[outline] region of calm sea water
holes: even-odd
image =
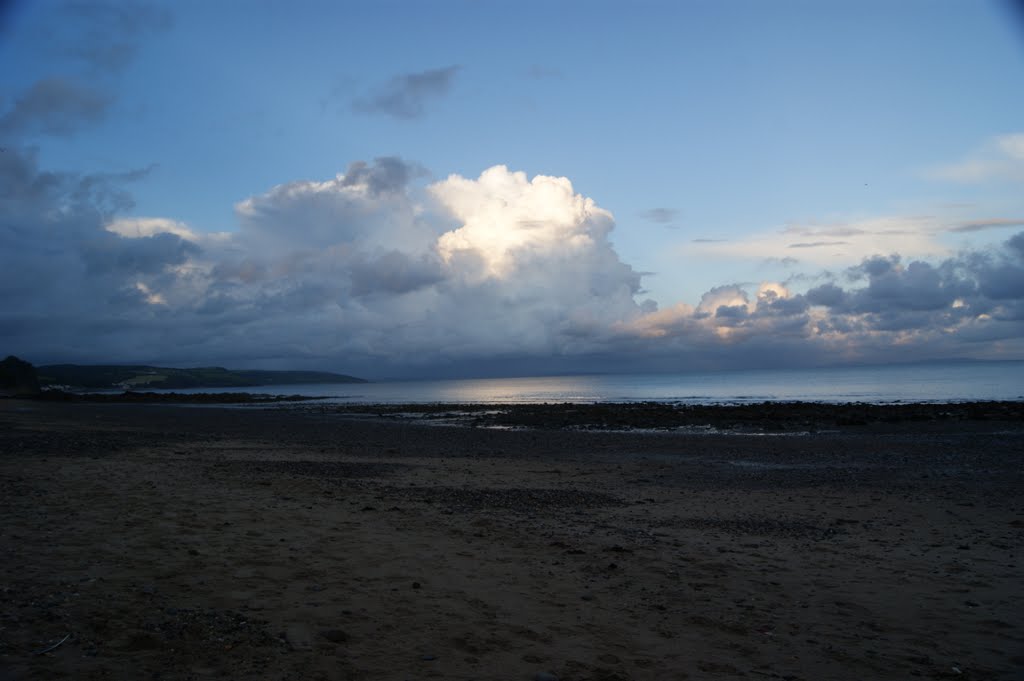
[[[333,403],[471,403],[616,402],[743,403],[767,401],[867,402],[924,402],[981,400],[1024,400],[1024,362],[1007,362],[973,362],[842,368],[730,371],[697,373],[605,375],[422,381],[273,386],[243,389],[247,392],[317,396]],[[233,392],[239,389],[202,389],[188,392]]]

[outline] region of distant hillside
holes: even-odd
[[[0,394],[7,395],[37,395],[40,391],[36,373],[31,364],[13,356],[9,356],[0,362]]]
[[[298,384],[365,383],[364,379],[328,372],[292,371],[231,370],[220,367],[206,367],[182,369],[147,366],[57,364],[40,366],[36,370],[40,386],[44,388],[51,386],[67,386],[78,389],[123,389],[128,390],[266,386],[273,385]]]

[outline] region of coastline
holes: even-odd
[[[398,404],[310,404],[297,407],[315,413],[491,428],[558,429],[628,432],[632,430],[731,432],[815,432],[847,428],[891,426],[911,423],[941,427],[991,422],[1024,423],[1024,401],[909,402],[896,404],[852,403],[833,403],[806,401],[768,401],[757,403],[731,404],[689,404],[654,402],[588,403]]]
[[[48,390],[34,396],[2,397],[36,402],[270,407],[274,406],[343,417],[371,417],[475,427],[540,429],[621,430],[688,430],[707,428],[714,432],[774,432],[798,430],[813,432],[841,427],[907,423],[957,424],[997,421],[1024,423],[1024,400],[976,400],[861,402],[834,402],[807,400],[773,400],[757,402],[717,402],[695,403],[664,401],[603,402],[497,402],[471,403],[449,402],[383,403],[363,402],[341,403],[328,401],[323,396],[238,392],[154,392],[138,391],[82,393]]]
[[[13,678],[195,677],[369,679],[435,678],[532,679],[541,671],[563,679],[836,678],[1018,678],[1024,666],[1024,618],[1019,612],[1024,434],[1019,403],[877,406],[746,406],[747,412],[689,413],[717,430],[700,436],[681,430],[677,414],[625,405],[524,405],[509,411],[517,421],[438,429],[403,417],[399,406],[363,408],[369,419],[310,404],[281,410],[0,400],[0,478],[3,484],[3,632],[0,665]],[[803,437],[753,438],[719,431],[808,432]],[[612,432],[646,424],[657,433]],[[439,404],[436,414],[463,410]]]

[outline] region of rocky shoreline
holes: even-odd
[[[1024,423],[1024,401],[991,401],[985,402],[913,403],[880,404],[862,403],[770,402],[747,404],[712,404],[706,405],[647,402],[640,403],[472,404],[438,404],[314,405],[308,408],[319,413],[444,422],[475,427],[517,427],[543,429],[621,430],[628,429],[689,429],[705,427],[720,430],[764,432],[815,431],[839,427],[916,423],[945,424],[989,422]]]
[[[126,391],[119,393],[75,393],[58,390],[46,390],[36,395],[5,399],[23,399],[47,402],[121,403],[134,404],[254,405],[288,403],[315,403],[302,408],[312,413],[440,423],[470,427],[590,430],[609,431],[636,429],[676,430],[705,428],[742,432],[763,432],[818,431],[832,428],[884,424],[926,423],[935,424],[993,422],[1024,423],[1024,401],[966,401],[931,403],[867,403],[771,402],[732,404],[691,404],[652,402],[622,403],[552,403],[476,404],[438,403],[375,404],[357,403],[350,404],[320,403],[326,398],[300,395],[275,395],[243,392],[193,393]]]

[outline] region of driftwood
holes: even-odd
[[[62,639],[56,643],[48,647],[36,652],[35,655],[41,655],[50,652],[54,650],[60,646],[70,637],[70,632]]]

